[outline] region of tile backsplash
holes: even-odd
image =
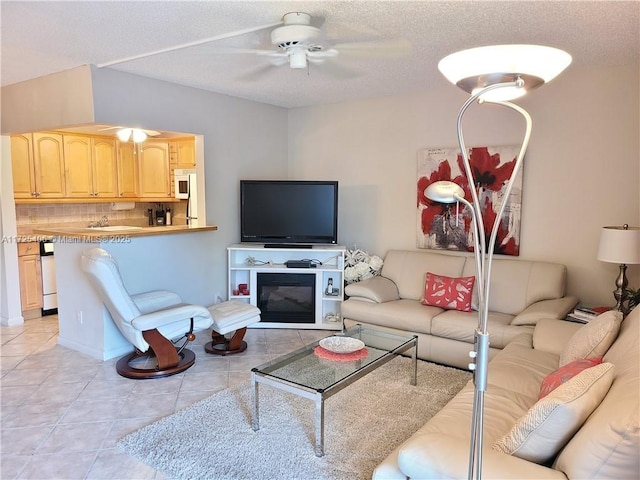
[[[144,226],[148,225],[148,209],[157,210],[160,204],[156,203],[136,203],[132,210],[112,210],[112,203],[51,203],[49,204],[16,204],[16,222],[18,228],[32,227],[36,226],[69,224],[86,226],[90,222],[96,222],[106,215],[111,225],[133,225]],[[186,202],[173,202],[164,204],[164,208],[170,207],[174,224],[184,224],[186,215]]]

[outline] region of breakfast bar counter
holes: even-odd
[[[163,235],[167,235],[217,230],[217,226],[201,226],[181,225],[153,226],[145,227],[122,225],[110,225],[112,226],[96,227],[60,226],[42,227],[34,228],[33,233],[39,235],[55,237],[80,238],[84,238],[98,242],[104,238],[121,236],[132,237],[137,237]]]
[[[59,344],[86,354],[96,359],[105,360],[123,355],[133,350],[133,346],[122,336],[80,265],[82,253],[92,248],[102,248],[111,254],[116,261],[126,289],[131,294],[157,290],[167,290],[177,293],[184,302],[206,306],[213,304],[226,287],[214,283],[213,272],[216,267],[215,243],[216,226],[181,226],[177,225],[149,227],[115,226],[90,228],[75,226],[50,226],[33,228],[33,234],[51,238],[55,249],[57,292],[58,298]]]

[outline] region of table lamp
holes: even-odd
[[[626,275],[627,264],[640,264],[640,227],[629,227],[627,223],[622,226],[606,226],[601,229],[599,245],[597,257],[600,261],[619,264],[620,271],[615,283],[616,288],[613,292],[616,302],[615,310],[623,311],[623,305],[626,299],[626,289],[628,285],[628,281]]]
[[[571,55],[561,50],[550,47],[534,45],[499,45],[474,48],[451,54],[441,60],[438,65],[439,70],[451,82],[471,94],[460,110],[457,121],[457,135],[465,172],[472,198],[471,202],[463,201],[460,191],[450,185],[442,185],[444,191],[435,187],[429,191],[425,190],[425,195],[433,195],[432,199],[446,203],[461,201],[471,208],[473,214],[476,269],[476,282],[478,294],[478,324],[474,337],[474,350],[470,352],[470,357],[475,360],[468,367],[474,371],[474,383],[475,387],[471,431],[468,477],[480,479],[482,474],[482,456],[484,395],[487,385],[488,357],[489,353],[488,308],[492,260],[499,226],[515,179],[522,164],[531,133],[531,118],[525,110],[509,101],[524,95],[529,90],[536,88],[553,79],[571,63]],[[517,157],[512,174],[507,183],[489,238],[489,245],[485,249],[484,227],[481,208],[469,159],[462,132],[462,121],[465,111],[476,102],[489,102],[507,107],[521,114],[525,121],[526,127],[522,145]],[[450,194],[446,196],[447,187]]]

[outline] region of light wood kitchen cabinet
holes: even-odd
[[[11,136],[11,151],[14,197],[17,198],[33,198],[36,190],[35,183],[32,141],[32,134],[26,134],[24,135],[15,135]]]
[[[117,178],[115,140],[108,138],[67,135],[63,135],[64,143],[66,196],[70,198],[105,197],[117,197]]]
[[[118,178],[118,196],[122,198],[135,198],[139,196],[139,178],[138,149],[134,143],[126,143],[118,142],[117,164]]]
[[[42,308],[43,304],[42,276],[40,255],[38,242],[26,242],[18,244],[18,262],[20,282],[21,305],[22,311],[24,311]]]
[[[196,164],[195,157],[195,143],[194,139],[181,139],[170,142],[171,163],[172,167],[183,169],[195,168]]]
[[[11,149],[14,191],[14,198],[63,198],[65,194],[63,144],[62,135],[49,133],[33,133],[35,134],[15,135],[11,137]]]
[[[171,196],[170,183],[169,156],[169,149],[168,142],[157,142],[145,141],[139,148],[140,153],[139,160],[140,197],[168,198]]]
[[[35,183],[35,196],[38,198],[63,198],[65,195],[63,141],[62,135],[53,133],[33,133],[33,142],[34,175]]]

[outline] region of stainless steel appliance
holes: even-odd
[[[56,280],[54,253],[54,243],[50,240],[45,240],[40,242],[41,269],[42,273],[43,301],[42,316],[56,314],[58,311]]]

